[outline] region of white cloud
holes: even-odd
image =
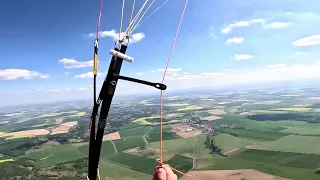
[[[251,21],[240,21],[238,22],[237,22],[228,26],[232,27],[240,27],[249,26],[250,22]]]
[[[135,74],[139,76],[145,74],[141,72],[138,72]]]
[[[287,81],[295,81],[299,80],[320,78],[320,64],[318,63],[314,63],[312,64],[305,64],[287,65],[283,64],[269,65],[266,69],[261,71],[261,72],[257,71],[252,74],[250,79],[253,81],[258,81],[260,78],[262,81],[282,81],[280,80]],[[249,74],[244,75],[249,77]]]
[[[315,21],[320,20],[320,15],[319,13],[307,12],[300,13],[296,12],[285,12],[284,16],[291,19],[299,21]]]
[[[67,76],[71,74],[70,72],[65,72],[64,75]]]
[[[221,31],[219,31],[223,34],[227,34],[230,33],[232,29],[230,27],[226,27],[226,28],[221,29]]]
[[[86,87],[88,88],[82,88],[84,87],[80,88],[76,88],[72,89],[68,88],[64,89],[59,89],[55,87],[52,87],[48,89],[41,89],[43,88],[39,89],[36,89],[36,91],[43,91],[52,92],[56,92],[60,91],[58,92],[69,91],[74,91],[79,90],[77,91],[82,91],[90,89],[91,88]]]
[[[183,69],[181,68],[169,68],[168,67],[167,72],[179,72]],[[160,69],[156,70],[159,71],[163,72],[165,69]]]
[[[73,76],[76,78],[93,78],[94,74],[93,76],[93,72],[89,72],[85,73]]]
[[[100,31],[99,33],[99,37],[102,38],[109,37],[113,39],[115,41],[117,41],[119,37],[119,33],[115,32],[117,31],[113,29],[109,31]],[[131,35],[130,39],[130,43],[135,43],[139,41],[140,41],[145,38],[145,34],[141,32],[137,33],[135,33]],[[91,33],[87,36],[91,37],[95,37],[95,33]],[[125,36],[125,32],[122,32],[121,35],[121,37]]]
[[[149,71],[152,73],[157,72],[154,70]]]
[[[252,55],[244,54],[235,54],[234,57],[235,60],[247,60],[253,58],[253,56]]]
[[[263,24],[267,21],[264,19],[250,19],[252,20],[245,21],[241,21],[231,24],[228,25],[224,28],[219,31],[223,34],[227,34],[231,32],[233,28],[238,27],[245,27],[251,25],[249,24],[258,23]]]
[[[320,80],[320,60],[310,64],[298,64],[294,65],[276,64],[270,65],[263,67],[250,68],[239,70],[234,70],[230,72],[219,72],[205,73],[186,75],[180,75],[176,77],[169,76],[171,77],[166,78],[165,84],[168,86],[168,90],[175,89],[179,89],[183,84],[188,83],[188,87],[218,86],[229,85],[242,85],[242,87],[244,83],[250,83],[254,85],[258,83],[265,83],[281,81],[286,82],[292,81],[293,82],[307,80]]]
[[[319,21],[320,21],[320,15],[319,13],[307,12],[302,13],[292,12],[278,12],[274,13],[266,13],[266,16],[270,19],[275,20],[280,18],[283,19],[283,18],[287,20],[289,22],[269,22],[265,19],[259,18],[261,19],[253,19],[245,21],[239,21],[228,25],[221,29],[220,28],[220,33],[225,34],[229,34],[234,28],[239,27],[246,27],[251,25],[252,24],[258,24],[262,25],[262,26],[267,29],[274,28],[280,29],[278,28],[285,28],[291,25],[292,25],[292,23],[296,24],[307,23],[315,23]]]
[[[306,80],[311,80],[320,81],[320,58],[319,61],[313,63],[289,65],[279,64],[272,64],[261,67],[248,67],[245,69],[233,69],[229,72],[219,71],[221,72],[204,72],[196,74],[188,74],[192,76],[183,76],[183,72],[175,72],[180,75],[174,77],[166,78],[164,83],[169,87],[164,93],[179,89],[198,88],[208,87],[212,88],[213,87],[218,88],[226,85],[230,85],[234,87],[255,87],[263,83],[267,83],[274,84],[278,82],[285,84],[287,82],[303,82]],[[41,93],[33,93],[38,96],[27,96],[28,101],[36,101],[47,98],[51,101],[61,100],[72,97],[71,99],[79,99],[79,97],[84,98],[90,97],[90,93],[86,91],[76,91],[73,89],[69,91],[65,91],[55,92],[54,96],[47,96],[39,98],[38,94],[43,94]],[[141,85],[124,81],[119,81],[119,85],[116,94],[141,93],[153,93],[157,92],[153,87],[145,86],[141,86]],[[13,96],[14,102],[21,102],[22,97]],[[131,91],[127,91],[128,87],[130,87]]]
[[[287,27],[292,24],[289,22],[272,22],[267,24],[267,20],[265,19],[250,19],[252,20],[245,21],[241,21],[227,25],[227,26],[219,31],[223,34],[229,34],[232,30],[234,28],[239,27],[243,27],[250,26],[252,24],[258,24],[263,25],[263,27],[267,29],[274,28],[283,28]]]
[[[217,78],[225,76],[227,74],[220,72],[212,72],[210,73],[206,72],[198,74],[195,74],[187,72],[182,72],[182,68],[168,68],[167,73],[166,79],[175,80],[197,80],[195,79]],[[164,69],[158,69],[158,71],[164,71]]]
[[[249,21],[252,23],[262,23],[262,24],[266,22],[266,20],[264,19],[253,19]]]
[[[227,44],[228,44],[237,43],[235,44],[243,43],[244,42],[244,38],[242,37],[232,37],[234,38],[230,38],[227,40]]]
[[[24,79],[42,78],[49,78],[49,75],[44,74],[34,71],[32,71],[24,69],[3,69],[5,70],[0,70],[0,80],[13,80],[21,78]]]
[[[295,42],[292,42],[293,47],[294,46],[307,46],[316,45],[320,45],[320,35],[315,35],[307,37],[294,41]]]
[[[284,64],[276,64],[272,65],[269,65],[268,64],[267,69],[272,69],[281,68],[287,66]]]
[[[218,73],[204,73],[196,74],[180,75],[176,74],[175,76],[169,76],[166,78],[173,80],[193,80],[202,79],[206,79],[211,78],[209,79],[216,78],[220,78],[225,76],[228,74],[222,73],[216,72]]]
[[[145,38],[145,34],[143,33],[135,33],[131,35],[130,39],[130,43],[135,43],[139,41],[140,41]]]
[[[292,56],[299,56],[311,54],[308,52],[296,52],[292,54],[294,55]]]
[[[73,76],[76,78],[83,78],[81,79],[86,78],[93,78],[93,72],[89,72],[85,73]],[[101,76],[105,73],[99,73],[98,71],[97,76]]]
[[[60,63],[64,64],[64,67],[70,69],[75,68],[79,68],[92,67],[94,65],[94,61],[93,60],[87,61],[80,61],[73,59],[68,58],[64,58],[59,60]]]
[[[268,29],[271,28],[275,28],[280,29],[281,28],[285,28],[291,25],[291,23],[289,22],[274,22],[264,25],[264,28]]]

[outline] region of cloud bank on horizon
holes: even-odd
[[[240,5],[223,11],[215,11],[217,6],[202,5],[194,2],[189,4],[178,40],[177,47],[173,53],[172,62],[169,66],[165,82],[171,90],[182,89],[187,82],[189,87],[236,85],[240,85],[244,83],[265,83],[281,81],[287,82],[320,79],[320,35],[318,30],[320,26],[320,13],[311,8],[312,3],[318,3],[310,0],[311,3],[299,3],[299,9],[279,8],[275,11],[273,6],[277,6],[276,1],[269,3],[270,9],[263,9],[253,5],[244,10]],[[92,53],[89,48],[95,38],[94,27],[88,28],[84,25],[78,25],[78,35],[65,31],[55,34],[46,33],[46,36],[52,36],[53,40],[61,35],[68,37],[71,33],[73,38],[65,42],[67,46],[57,41],[61,46],[57,54],[33,60],[34,55],[26,53],[24,59],[28,59],[29,64],[23,63],[21,57],[0,65],[0,93],[10,93],[31,94],[38,93],[40,98],[45,95],[55,96],[59,99],[67,98],[72,91],[74,95],[80,95],[90,97],[92,88],[93,66]],[[180,14],[180,10],[175,13],[170,12],[172,6],[180,8],[181,3],[171,2],[160,10],[133,33],[130,38],[129,55],[139,60],[129,65],[125,65],[122,72],[127,75],[153,81],[160,81],[163,75],[163,69],[178,21]],[[108,24],[103,25],[99,33],[100,41],[99,54],[103,59],[99,58],[99,69],[98,78],[100,87],[107,72],[108,60],[111,56],[107,54],[106,46],[112,48],[113,42],[118,39],[120,30],[116,29],[120,24],[108,20]],[[117,94],[140,93],[155,91],[153,89],[122,81],[117,89]],[[28,87],[13,91],[12,89],[28,82]],[[80,50],[75,50],[78,44],[87,44]],[[48,45],[40,45],[39,49],[47,50]],[[57,27],[62,26],[58,21],[54,21]],[[38,65],[45,61],[51,65]],[[234,17],[230,16],[236,11],[238,15]],[[119,14],[120,8],[113,11]],[[170,21],[160,21],[164,19],[170,19]],[[195,12],[199,17],[194,17]],[[82,13],[76,13],[79,17]],[[0,55],[0,59],[6,59]],[[10,47],[6,49],[10,52]]]

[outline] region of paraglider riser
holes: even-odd
[[[107,75],[104,81],[100,92],[98,98],[94,104],[91,118],[90,127],[90,133],[89,152],[88,175],[88,180],[96,180],[98,171],[98,166],[99,162],[102,143],[106,121],[112,101],[116,88],[118,80],[119,79],[147,85],[152,86],[158,89],[163,90],[167,89],[166,85],[159,83],[154,83],[142,80],[124,76],[119,75],[121,70],[123,59],[114,55],[113,54],[110,64]],[[96,118],[100,104],[101,104],[101,110],[98,123],[97,130],[97,134],[95,131]],[[118,48],[114,48],[114,50],[119,52],[125,54],[127,47],[126,45],[121,45],[120,51]]]

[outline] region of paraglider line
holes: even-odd
[[[175,45],[177,38],[179,34],[180,26],[181,26],[184,15],[188,2],[188,0],[186,0],[180,19],[176,32],[172,45],[168,58],[164,72],[164,74],[162,80],[162,85],[164,82],[165,78],[171,58]],[[163,92],[161,89],[160,96],[160,158],[156,160],[161,164],[159,165],[163,164],[163,122],[162,124],[163,120]],[[187,174],[186,174],[171,167],[172,169],[173,170],[183,175],[190,176],[192,176]]]

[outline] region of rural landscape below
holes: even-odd
[[[194,177],[178,175],[181,180],[277,180],[291,179],[298,180],[320,180],[320,102],[320,88],[310,87],[309,88],[281,89],[265,89],[214,91],[206,90],[194,92],[177,93],[173,95],[165,95],[163,101],[163,157],[165,162],[176,169],[189,174]],[[61,102],[13,107],[2,107],[0,113],[0,179],[6,180],[13,179],[32,179],[86,180],[88,165],[89,127],[92,105],[90,100],[79,101]],[[159,157],[160,124],[159,95],[133,96],[116,97],[112,104],[106,126],[102,147],[99,167],[101,179],[116,180],[151,180]]]

